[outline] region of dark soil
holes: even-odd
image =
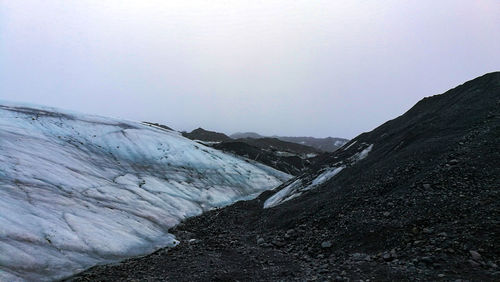
[[[397,280],[500,281],[500,73],[496,72],[479,77],[443,94],[424,99],[403,115],[386,123],[369,133],[362,134],[335,152],[321,157],[301,178],[313,178],[321,169],[346,160],[367,144],[374,144],[373,149],[367,158],[344,170],[322,186],[274,208],[262,209],[263,202],[275,191],[265,192],[255,200],[242,202],[186,220],[171,231],[182,241],[176,248],[164,249],[145,257],[131,259],[115,265],[97,266],[71,279],[77,281],[120,281],[124,280],[159,281],[346,281]]]

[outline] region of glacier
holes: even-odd
[[[70,112],[46,107],[0,101],[0,281],[47,281],[61,279],[97,264],[113,262],[129,257],[146,254],[164,246],[174,246],[179,242],[167,231],[184,219],[215,207],[225,206],[241,199],[249,199],[288,180],[291,176],[268,167],[229,155],[182,137],[179,133],[142,123]]]

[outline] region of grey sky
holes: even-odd
[[[183,0],[176,1],[118,0],[72,1],[64,0],[16,1],[0,0],[0,99],[41,104],[108,116],[159,122],[181,130],[190,130],[199,126],[228,133],[239,131],[255,131],[263,134],[353,137],[401,114],[423,97],[441,93],[465,81],[500,68],[500,1],[433,1],[326,1],[314,0],[251,1]]]

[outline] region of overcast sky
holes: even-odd
[[[420,0],[411,1],[257,0],[246,1],[188,0],[169,1],[125,0],[60,0],[20,1],[0,0],[0,99],[46,105],[83,112],[142,121],[160,122],[179,130],[190,130],[199,127],[230,133],[238,131],[255,131],[261,134],[353,137],[403,113],[423,97],[441,93],[466,81],[488,72],[500,70],[500,1]]]

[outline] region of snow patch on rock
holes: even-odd
[[[368,156],[369,152],[373,149],[373,144],[370,145],[362,151],[358,153],[355,154],[352,158],[353,161],[356,162],[364,159]]]
[[[311,180],[308,181],[300,177],[300,176],[282,189],[277,192],[266,200],[263,206],[265,208],[270,208],[297,197],[301,195],[306,191],[313,189],[327,182],[348,166],[352,166],[357,162],[365,159],[373,148],[373,144],[370,145],[364,144],[365,148],[348,158],[346,162],[339,162],[333,167],[326,168],[318,175]],[[358,141],[354,141],[348,148],[355,144]]]

